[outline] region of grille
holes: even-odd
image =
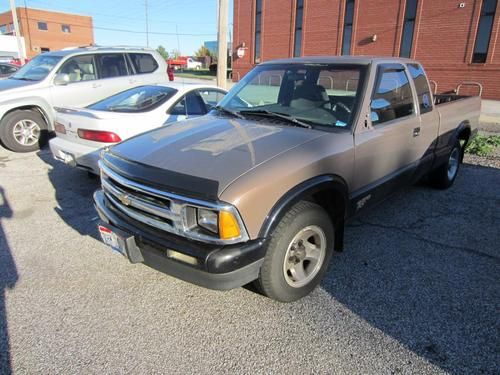
[[[101,181],[103,190],[109,202],[116,208],[126,215],[136,220],[151,226],[170,232],[179,234],[179,228],[183,228],[181,211],[182,206],[174,201],[163,193],[152,188],[139,184],[120,175],[101,163]]]

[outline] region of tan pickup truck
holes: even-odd
[[[145,133],[104,151],[100,164],[102,187],[94,196],[95,205],[101,219],[99,230],[104,242],[133,262],[141,262],[173,276],[210,288],[219,289],[235,288],[254,281],[264,294],[279,301],[294,301],[304,296],[317,286],[327,270],[333,250],[342,251],[345,221],[379,201],[398,188],[424,178],[436,188],[450,188],[457,175],[465,146],[475,132],[480,112],[480,98],[454,95],[433,95],[423,68],[418,62],[409,59],[356,57],[315,57],[271,61],[259,65],[246,75],[207,116],[180,122]]]

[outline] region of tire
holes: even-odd
[[[334,228],[329,216],[323,208],[311,202],[301,201],[295,205],[286,213],[272,233],[266,251],[266,255],[256,285],[261,292],[270,298],[282,302],[290,302],[295,301],[309,294],[320,282],[327,270],[333,252],[334,236]]]
[[[0,125],[0,138],[5,147],[15,152],[29,152],[39,150],[47,141],[48,135],[47,126],[41,114],[35,111],[27,110],[19,110],[7,114],[3,119]]]
[[[458,174],[459,169],[463,151],[462,147],[459,141],[457,140],[454,145],[448,157],[448,161],[430,173],[429,178],[430,182],[432,186],[438,189],[446,189],[452,186]]]

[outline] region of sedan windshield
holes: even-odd
[[[258,66],[244,77],[225,97],[218,105],[226,110],[246,117],[251,116],[282,118],[292,125],[301,125],[308,124],[313,126],[345,128],[351,126],[359,99],[361,95],[362,85],[366,69],[364,65],[328,64],[297,64],[266,64]]]
[[[54,68],[57,64],[62,58],[61,56],[49,56],[42,54],[36,57],[16,72],[11,78],[20,80],[35,81],[40,81],[44,79]]]
[[[158,107],[164,103],[178,91],[174,88],[163,86],[140,86],[114,95],[89,106],[87,108],[100,111],[125,112],[143,112],[150,111]]]

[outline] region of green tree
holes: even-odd
[[[195,56],[199,58],[201,58],[207,56],[212,57],[210,50],[203,45],[195,52]]]
[[[156,49],[159,54],[166,60],[169,58],[169,54],[165,48],[161,45],[159,45],[157,49]]]
[[[172,51],[171,49],[170,55],[172,58],[176,59],[181,55],[179,50],[177,49],[173,49]]]

